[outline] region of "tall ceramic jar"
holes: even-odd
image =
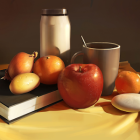
[[[55,55],[60,57],[64,62],[66,66],[70,64],[70,41],[71,27],[68,15],[68,13],[67,9],[43,9],[42,12],[40,24],[40,57],[48,55]]]

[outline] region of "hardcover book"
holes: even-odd
[[[14,95],[9,89],[10,81],[1,79],[0,80],[0,118],[4,120],[8,124],[13,122],[23,117],[36,112],[44,108],[54,104],[60,101],[62,101],[62,98],[58,91],[57,84],[53,85],[47,85],[40,83],[40,85],[38,87],[31,91],[30,92],[18,95]],[[0,70],[0,78],[4,76],[5,72],[5,70]]]

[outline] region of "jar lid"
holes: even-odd
[[[68,15],[68,13],[67,9],[42,9],[42,15],[51,16],[57,16],[64,15],[62,16],[67,15]]]

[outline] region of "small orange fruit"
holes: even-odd
[[[56,84],[58,79],[58,77],[60,73],[65,67],[65,65],[62,59],[56,56],[52,55],[47,55],[49,56],[45,56],[38,59],[36,61],[33,68],[33,72],[39,76],[40,78],[40,82],[44,84],[50,85],[52,84]]]
[[[140,91],[140,76],[137,74],[133,72],[127,71],[121,71],[118,75],[115,82],[115,85],[118,93],[122,94],[125,93],[139,93]]]

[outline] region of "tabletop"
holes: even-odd
[[[140,117],[139,112],[133,113],[129,113],[121,111],[115,108],[111,104],[111,100],[114,96],[118,94],[115,88],[111,96],[101,96],[98,102],[94,105],[90,107],[83,109],[73,109],[66,105],[64,101],[62,101],[56,104],[42,110],[34,114],[28,116],[9,125],[0,119],[0,140],[26,140],[30,139],[39,140],[54,140],[59,139],[63,140],[64,139],[69,140],[73,139],[74,140],[91,140],[95,139],[100,140],[132,140],[132,139],[136,140],[140,140]],[[124,62],[120,62],[119,68],[119,72],[123,70],[132,71],[138,73],[133,69],[128,61]],[[0,65],[0,70],[8,68],[8,64]]]

